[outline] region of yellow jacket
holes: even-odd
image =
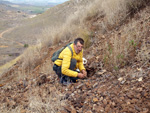
[[[85,66],[84,68],[82,57],[83,59],[83,50],[78,54],[77,55],[74,49],[73,44],[70,45],[71,49],[72,47],[73,54],[73,58],[72,56],[71,50],[67,47],[60,53],[59,58],[61,59],[57,59],[54,63],[59,66],[62,66],[61,71],[63,72],[61,73],[70,77],[77,77],[77,74],[79,74],[75,71],[69,69],[70,65],[71,58],[72,58],[76,59],[77,61],[76,66],[76,70],[78,68],[80,71],[85,70]],[[64,60],[59,60],[62,59]]]

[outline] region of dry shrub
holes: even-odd
[[[73,38],[78,36],[79,30],[83,25],[81,21],[83,17],[81,17],[80,12],[84,12],[85,11],[85,7],[83,6],[88,5],[92,2],[85,0],[80,0],[76,1],[70,1],[70,5],[72,3],[77,10],[73,13],[68,16],[65,23],[62,23],[61,26],[52,27],[48,27],[44,30],[43,31],[41,37],[45,37],[41,39],[43,39],[42,44],[43,46],[47,45],[45,46],[54,45],[60,45],[60,43],[70,40],[73,40]]]
[[[44,88],[40,89],[42,88],[37,88],[30,93],[34,93],[35,94],[31,94],[29,97],[29,106],[30,112],[43,113],[47,113],[52,112],[50,113],[55,113],[63,109],[62,107],[65,105],[65,100],[62,100],[62,96],[64,96],[59,92],[58,91],[55,87],[47,87],[47,89]]]
[[[140,40],[140,47],[136,50],[137,52],[137,57],[136,57],[138,61],[146,62],[149,61],[150,57],[150,47],[149,43],[150,37],[149,38],[150,31],[148,26],[147,28],[147,23],[145,23],[147,22],[143,23],[143,28],[142,26],[143,31],[141,32],[142,31],[139,32],[140,38],[143,38],[143,40]]]
[[[144,5],[145,5],[145,4],[147,0],[106,0],[102,2],[101,6],[105,14],[106,15],[104,20],[105,22],[105,24],[111,25],[111,26],[120,24],[120,22],[122,22],[131,14],[133,10],[136,11],[134,10],[138,10],[138,8]]]
[[[0,113],[19,113],[23,112],[23,107],[21,106],[19,106],[14,109],[8,109],[4,103],[0,108]]]
[[[35,67],[42,58],[43,55],[40,48],[47,47],[47,48],[53,45],[59,45],[62,43],[67,41],[68,40],[72,40],[76,37],[80,36],[84,38],[86,43],[85,46],[88,47],[90,46],[90,33],[92,32],[90,32],[85,24],[85,20],[86,22],[88,17],[92,18],[99,17],[103,19],[97,23],[99,27],[102,31],[102,33],[106,31],[108,31],[109,28],[113,28],[113,26],[117,26],[118,25],[124,20],[125,20],[128,15],[132,9],[136,9],[142,5],[138,5],[140,4],[144,4],[146,0],[143,1],[141,0],[136,1],[134,0],[95,0],[91,2],[89,1],[85,3],[85,0],[78,0],[80,1],[76,1],[75,5],[76,11],[66,19],[66,23],[64,23],[60,26],[52,27],[48,27],[45,29],[44,30],[40,36],[39,35],[41,42],[41,46],[33,47],[35,48],[31,47],[24,53],[23,62],[23,67],[30,67],[32,70],[32,67]],[[116,52],[113,53],[118,53],[119,50],[116,49]],[[122,53],[123,50],[119,52],[119,54],[123,54]],[[135,40],[131,38],[129,39],[133,40],[135,43]],[[129,42],[129,40],[127,40],[125,44]],[[112,44],[117,42],[111,42]],[[79,6],[79,3],[83,3],[81,4]],[[82,31],[81,29],[83,29],[83,33]],[[123,55],[126,56],[126,55],[127,54]]]
[[[0,67],[0,76],[4,74],[3,73],[7,72],[9,68],[11,68],[14,64],[18,63],[17,62],[20,58],[20,56],[15,59],[1,66]]]
[[[22,65],[23,68],[29,67],[30,69],[28,70],[32,70],[38,63],[43,58],[43,54],[41,50],[44,47],[48,48],[49,47],[54,45],[60,45],[60,44],[69,40],[73,40],[73,38],[79,36],[80,24],[81,26],[84,24],[81,24],[80,19],[79,11],[80,13],[81,9],[80,11],[81,8],[82,10],[83,13],[84,9],[82,9],[83,8],[82,5],[81,5],[76,12],[68,17],[66,23],[65,23],[60,26],[52,27],[48,27],[44,29],[41,35],[37,37],[38,39],[41,43],[38,45],[33,47],[29,47],[24,53],[22,59],[23,62]],[[83,5],[85,1],[81,1],[82,3]],[[88,4],[87,1],[86,4]]]
[[[88,30],[84,29],[80,29],[79,33],[79,37],[82,37],[84,41],[84,47],[87,48],[91,46],[91,34]]]
[[[21,59],[22,63],[22,68],[26,69],[26,67],[29,71],[31,70],[39,64],[44,56],[48,54],[43,54],[42,48],[48,48],[52,46],[55,46],[60,45],[60,44],[72,39],[76,36],[78,31],[77,30],[76,26],[72,25],[69,22],[68,24],[62,25],[62,26],[58,28],[56,27],[44,29],[42,34],[38,40],[39,41],[37,45],[35,46],[30,46],[23,54]]]
[[[31,88],[29,93],[27,95],[28,105],[23,105],[23,103],[17,104],[19,105],[13,108],[11,106],[10,108],[6,105],[8,104],[1,104],[0,109],[0,113],[56,113],[62,110],[65,105],[66,105],[66,101],[63,94],[59,92],[57,88],[55,86],[43,85],[39,87],[34,86],[36,87],[32,88],[34,87]]]
[[[111,26],[115,24],[118,24],[118,22],[121,22],[119,21],[127,16],[126,13],[127,12],[126,5],[126,0],[106,0],[102,2],[101,6],[106,16],[105,17],[104,21],[107,26]]]
[[[88,21],[94,25],[94,24],[98,24],[96,25],[99,26],[99,30],[98,31],[102,33],[109,33],[109,31],[115,28],[116,29],[117,28],[125,22],[130,17],[135,15],[131,15],[137,11],[140,11],[140,8],[146,6],[145,4],[149,1],[145,0],[104,0],[106,1],[100,0],[95,0],[94,2],[90,4],[90,8],[86,7],[86,12],[83,13],[81,10],[80,15],[82,15],[83,18],[81,18],[80,22]],[[143,24],[142,27],[138,27],[139,22],[134,20],[132,21],[131,19],[130,25],[127,24],[123,31],[120,31],[120,35],[113,35],[109,36],[112,38],[106,40],[108,41],[103,45],[104,50],[106,50],[103,55],[103,59],[105,63],[105,65],[111,69],[116,69],[116,70],[123,66],[124,66],[130,62],[131,63],[135,57],[137,53],[137,46],[139,46],[140,38],[145,37],[144,34],[145,30],[144,29],[141,33],[141,28],[146,28],[145,24],[144,26]],[[148,54],[144,53],[147,54],[143,56],[148,56]],[[91,21],[88,20],[93,20]]]
[[[130,62],[135,56],[134,57],[135,53],[135,48],[138,41],[138,39],[135,39],[139,36],[136,37],[136,34],[134,34],[134,29],[131,26],[125,27],[126,33],[124,34],[120,34],[120,36],[116,34],[112,36],[109,43],[107,41],[105,46],[106,48],[106,52],[103,59],[104,59],[104,63],[106,63],[109,68],[112,69],[118,70],[120,68],[124,66],[129,62],[129,58],[130,58]]]
[[[51,74],[53,72],[53,68],[51,63],[49,62],[51,61],[47,61],[41,66],[40,73]]]
[[[141,23],[141,22],[137,20],[137,21],[133,19],[134,20],[130,20],[130,23],[124,26],[123,27],[122,31],[120,31],[117,35],[117,33],[111,36],[110,40],[109,38],[108,40],[104,46],[106,51],[103,56],[103,61],[104,59],[105,66],[110,67],[108,68],[117,70],[122,67],[126,65],[127,64],[131,64],[135,59],[135,58],[139,61],[145,61],[149,59],[150,58],[149,53],[149,49],[148,45],[145,44],[147,43],[146,38],[148,41],[149,28],[146,27],[147,23],[148,22]],[[144,14],[139,15],[142,17]]]
[[[53,27],[49,28],[45,28],[42,32],[42,34],[37,38],[40,39],[42,43],[42,47],[45,47],[43,46],[48,47],[53,45],[54,34],[53,36],[54,33],[55,35],[56,30],[53,30],[56,28],[51,28]],[[52,35],[52,33],[53,33],[53,34]],[[42,38],[41,39],[41,37],[42,37]]]
[[[47,47],[59,45],[69,40],[71,40],[75,37],[77,36],[78,30],[78,26],[75,26],[75,24],[71,24],[71,22],[67,22],[67,23],[58,28],[57,27],[53,28],[48,28],[44,30],[43,31],[42,36],[43,38],[42,43],[42,47]]]
[[[148,42],[144,40],[142,44],[141,49],[136,52],[138,52],[137,56],[137,60],[140,61],[144,62],[149,61],[150,57],[150,48],[147,43]]]
[[[26,50],[22,56],[21,60],[22,62],[22,68],[26,69],[28,66],[29,70],[33,69],[36,65],[37,63],[38,65],[38,61],[39,63],[42,59],[43,53],[42,55],[41,48],[41,44],[35,46],[31,46]]]
[[[80,13],[77,15],[82,15],[82,17],[80,19],[81,23],[82,22],[89,20],[94,20],[94,22],[99,27],[98,29],[101,30],[102,33],[104,33],[109,30],[111,30],[116,27],[124,23],[129,16],[133,14],[133,13],[137,11],[149,1],[147,0],[95,0],[84,8],[83,7],[84,11],[80,10]],[[95,22],[97,21],[97,23],[96,23]]]

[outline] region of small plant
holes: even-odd
[[[125,66],[126,63],[124,55],[120,53],[120,54],[116,56],[117,60],[118,68],[117,66],[118,69],[123,66]],[[115,70],[116,70],[116,69],[115,68]]]
[[[129,44],[134,47],[138,46],[137,45],[134,40],[130,40],[132,41],[129,41]]]
[[[107,64],[108,62],[108,58],[109,60],[108,56],[105,55],[104,59],[104,63]]]
[[[119,69],[118,65],[117,67],[116,65],[114,68],[115,71],[118,71]]]
[[[28,44],[24,44],[25,49],[26,48],[30,46]]]
[[[117,56],[118,59],[123,59],[124,57],[124,55],[120,54],[118,55]]]
[[[108,48],[109,54],[112,54],[112,50],[113,50],[111,45],[108,45]]]

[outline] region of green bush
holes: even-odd
[[[25,49],[26,48],[30,46],[28,44],[24,44]]]

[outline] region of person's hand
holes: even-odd
[[[87,78],[87,72],[84,70],[82,70],[82,72],[85,78],[86,76]]]
[[[84,79],[84,74],[80,73],[78,73],[77,77],[82,79],[83,77]]]

